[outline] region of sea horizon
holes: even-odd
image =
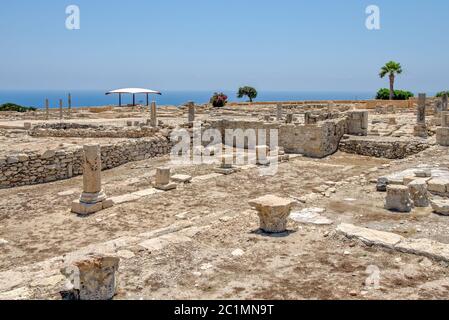
[[[104,95],[109,90],[0,90],[0,104],[7,103],[15,103],[20,105],[41,108],[45,107],[45,99],[49,99],[50,108],[59,108],[59,99],[63,99],[64,106],[66,106],[69,92],[72,98],[72,107],[90,107],[110,105],[118,105],[118,95]],[[256,101],[297,101],[312,100],[316,101],[323,100],[367,100],[375,98],[376,93],[367,91],[259,91]],[[162,92],[162,95],[149,95],[149,101],[155,101],[159,105],[170,105],[179,106],[189,101],[193,101],[198,104],[207,103],[215,91],[211,90],[170,90]],[[235,91],[228,90],[224,90],[229,102],[244,102],[248,99],[238,99]],[[122,95],[122,105],[132,104],[132,95]],[[146,104],[146,99],[145,95],[136,95],[136,104]]]

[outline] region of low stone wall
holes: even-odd
[[[344,136],[339,145],[339,150],[344,152],[374,157],[392,159],[402,159],[408,156],[416,154],[430,147],[431,145],[423,141],[411,139],[406,140],[402,140],[389,137],[366,137]]]
[[[29,132],[29,136],[40,137],[72,137],[95,138],[140,138],[153,136],[161,129],[153,127],[141,125],[142,126],[133,126],[125,127],[109,126],[73,123],[54,123],[50,124],[40,124],[33,127]]]
[[[82,146],[77,146],[70,149],[54,150],[48,150],[40,154],[35,152],[24,154],[11,155],[5,158],[0,158],[0,188],[5,188],[43,183],[70,178],[74,176],[82,174],[82,157],[83,153]],[[109,169],[122,165],[126,163],[169,154],[171,148],[171,144],[167,138],[161,135],[152,137],[118,142],[114,144],[101,145],[102,169]]]

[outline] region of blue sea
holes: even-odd
[[[45,107],[45,99],[48,98],[52,109],[59,107],[59,99],[63,99],[65,107],[67,104],[67,97],[70,92],[72,99],[72,107],[78,107],[116,105],[118,104],[118,95],[105,95],[106,90],[102,91],[100,90],[90,91],[84,90],[32,91],[0,90],[0,104],[8,102],[15,103],[20,105],[41,108]],[[301,91],[289,92],[260,91],[256,101],[291,101],[314,100],[364,100],[374,98],[376,93],[370,92],[301,92]],[[161,96],[157,95],[150,95],[149,100],[156,101],[158,105],[172,105],[179,106],[189,101],[193,101],[199,104],[208,102],[214,91],[163,91]],[[244,99],[236,99],[236,92],[226,91],[224,93],[228,95],[230,102],[246,101]],[[123,105],[132,103],[132,95],[122,95],[122,103]],[[136,95],[136,103],[141,104],[146,104],[146,99],[145,95]]]

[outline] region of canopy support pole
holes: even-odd
[[[149,106],[149,96],[147,92],[146,97],[146,106]]]
[[[123,106],[122,105],[121,98],[121,93],[119,93],[119,107]]]
[[[136,106],[135,99],[135,94],[133,94],[133,106]]]

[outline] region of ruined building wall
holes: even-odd
[[[347,131],[347,116],[341,118],[323,121],[313,125],[283,124],[271,122],[236,120],[219,120],[210,122],[210,127],[219,129],[223,138],[223,143],[226,143],[225,138],[226,129],[236,130],[240,129],[244,131],[248,129],[255,129],[258,136],[260,129],[265,129],[267,135],[266,144],[270,146],[270,129],[278,129],[279,146],[284,148],[286,152],[302,154],[309,157],[322,158],[332,154],[338,150],[338,145],[341,138]],[[248,147],[246,139],[245,141],[245,147]]]
[[[35,152],[25,154],[11,155],[4,158],[0,158],[0,188],[6,188],[25,185],[37,184],[70,178],[82,174],[82,146],[70,149],[56,150],[48,150],[40,154]],[[120,142],[101,146],[102,164],[103,169],[110,169],[132,161],[136,161],[169,154],[171,146],[169,140],[162,136],[156,136],[151,138],[146,138]]]

